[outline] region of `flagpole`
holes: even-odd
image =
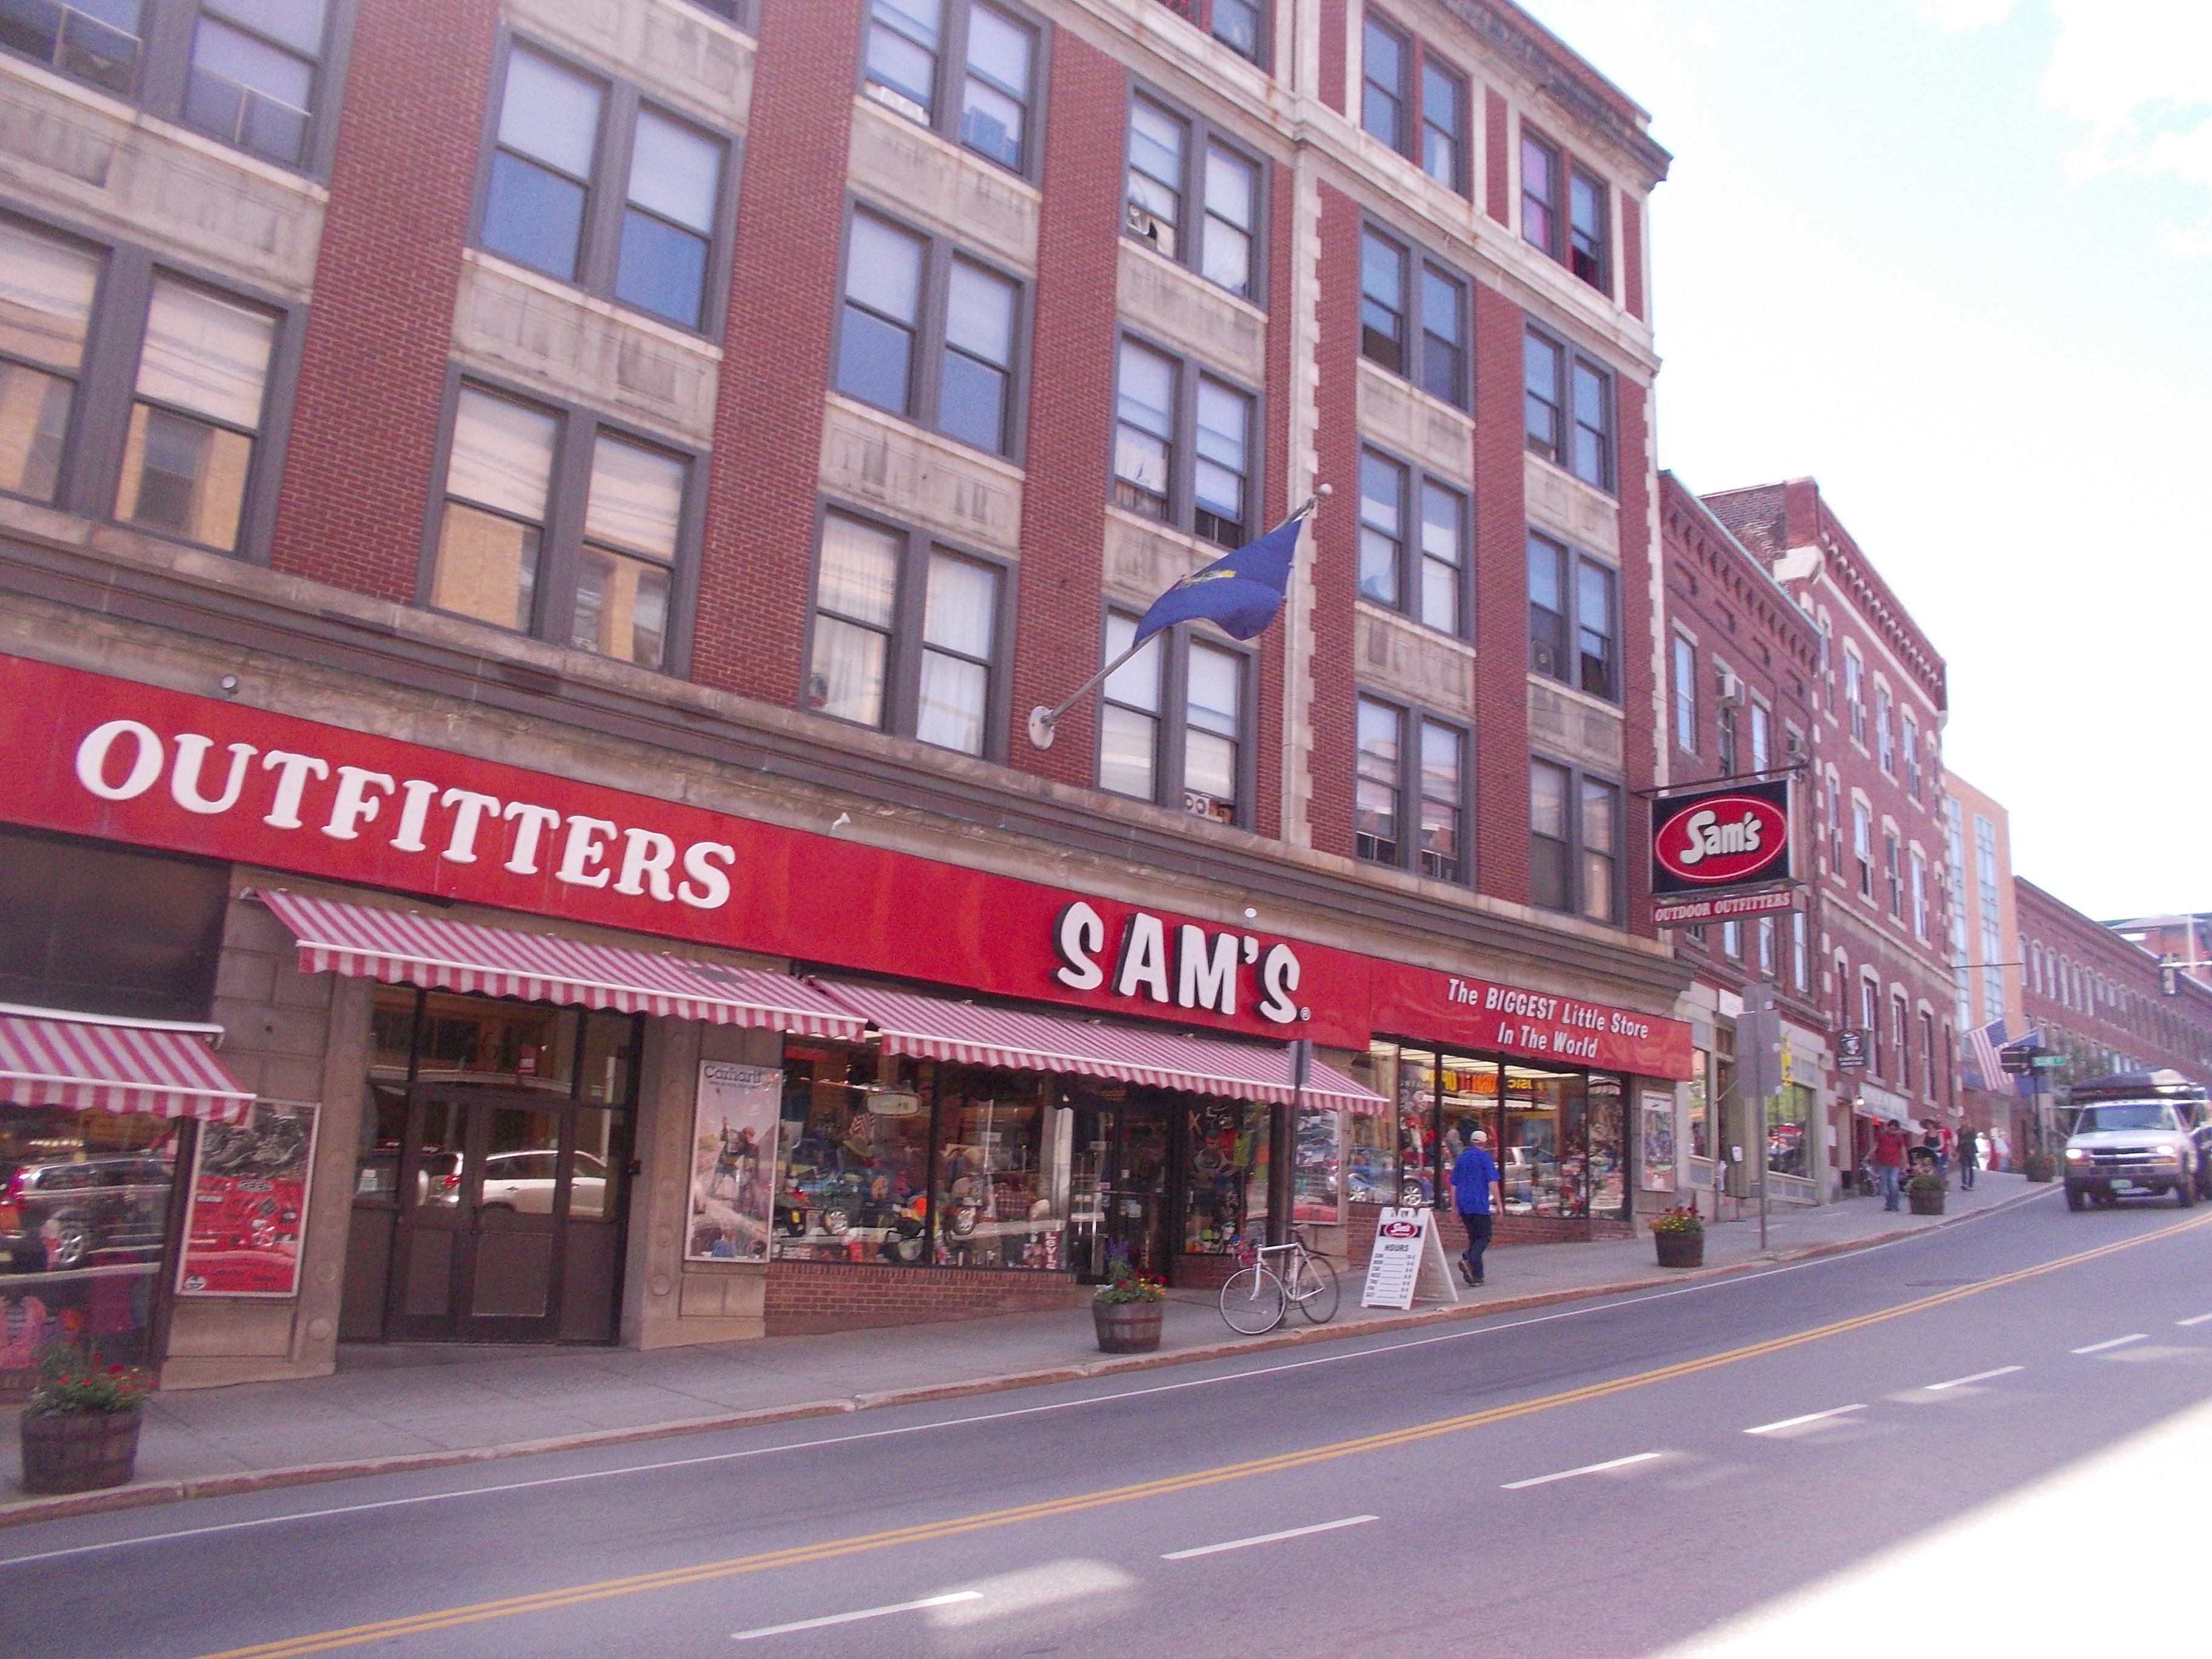
[[[1033,708],[1028,718],[1028,735],[1034,748],[1047,750],[1053,742],[1057,721],[1074,705],[1135,656],[1151,641],[1147,639],[1133,645],[1099,670],[1060,704],[1050,708],[1041,705]],[[1295,522],[1315,511],[1321,497],[1332,492],[1326,483],[1317,486],[1316,490],[1284,523]]]

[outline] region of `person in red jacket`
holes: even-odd
[[[1894,1123],[1884,1122],[1877,1131],[1873,1159],[1881,1182],[1887,1212],[1899,1209],[1900,1179],[1906,1156],[1905,1137],[1901,1128]]]

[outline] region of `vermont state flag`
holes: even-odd
[[[1140,646],[1147,638],[1179,623],[1201,620],[1213,623],[1233,638],[1249,641],[1271,625],[1284,602],[1304,514],[1301,512],[1256,540],[1186,576],[1158,597],[1140,620],[1132,644]]]

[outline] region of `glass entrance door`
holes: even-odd
[[[1139,1273],[1165,1278],[1170,1264],[1169,1174],[1171,1167],[1169,1114],[1164,1106],[1091,1101],[1077,1105],[1071,1164],[1071,1259],[1080,1278],[1102,1280],[1114,1255],[1125,1253]]]
[[[401,1340],[479,1341],[554,1340],[563,1334],[564,1267],[580,1252],[565,1247],[573,1224],[604,1226],[612,1214],[610,1114],[533,1097],[423,1089],[411,1099],[398,1176],[399,1209],[386,1331]]]

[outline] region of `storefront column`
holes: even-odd
[[[319,1121],[296,1297],[178,1297],[173,1304],[161,1382],[167,1389],[329,1374],[334,1366],[353,1174],[368,1054],[372,981],[299,973],[292,937],[265,908],[234,896],[229,905],[212,1018],[227,1032],[221,1058],[242,1084],[266,1100],[317,1103]],[[189,1204],[189,1170],[179,1168],[174,1203]]]
[[[683,1260],[699,1065],[702,1060],[721,1060],[776,1069],[781,1066],[781,1036],[770,1030],[653,1019],[647,1024],[641,1067],[635,1152],[642,1170],[634,1184],[621,1326],[622,1346],[647,1348],[755,1339],[763,1336],[766,1263],[690,1261]]]

